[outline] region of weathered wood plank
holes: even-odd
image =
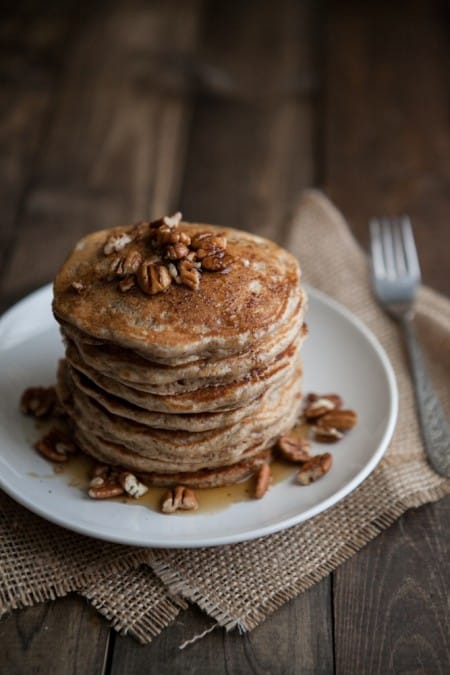
[[[2,206],[2,215],[0,231],[0,272],[10,250],[15,233],[15,228],[26,193],[30,186],[37,159],[45,141],[62,67],[71,45],[81,27],[80,22],[75,19],[75,2],[62,3],[48,2],[44,6],[30,3],[4,9],[0,26],[0,199]]]
[[[115,644],[112,674],[144,672],[151,661],[153,671],[161,675],[176,675],[188,672],[194,674],[212,673],[219,675],[230,673],[243,673],[281,675],[330,675],[333,671],[332,646],[332,628],[330,618],[330,595],[328,583],[320,583],[295,600],[287,603],[264,623],[249,634],[241,635],[235,631],[228,633],[219,627],[201,639],[180,649],[187,642],[212,626],[211,620],[194,607],[185,612],[150,645],[136,649],[127,638],[117,637]]]
[[[376,673],[380,675],[399,672],[445,674],[450,660],[450,629],[447,603],[450,580],[448,523],[450,516],[450,498],[407,513],[398,522],[351,559],[334,574],[334,586],[336,673]]]
[[[166,3],[118,2],[97,13],[94,6],[84,14],[85,22],[79,39],[75,39],[62,69],[61,80],[45,144],[37,145],[33,164],[30,168],[14,143],[9,152],[18,164],[16,179],[27,182],[27,190],[15,221],[14,246],[9,251],[1,296],[7,302],[51,278],[68,250],[84,232],[167,210],[177,191],[178,167],[183,165],[184,136],[189,118],[189,102],[164,88],[161,78],[166,62],[167,45],[182,54],[190,50],[195,40],[197,14],[195,1]],[[86,607],[82,600],[73,598],[26,610],[8,617],[0,626],[1,643],[9,645],[7,673],[42,672],[102,672],[109,632],[106,622]],[[63,37],[55,27],[58,43]],[[146,78],[150,78],[153,86],[145,85]],[[54,54],[49,61],[54,62],[58,56]],[[65,664],[58,666],[64,655]]]
[[[263,2],[211,3],[207,13],[199,52],[201,59],[196,65],[202,77],[196,102],[179,205],[187,218],[241,227],[283,241],[282,223],[294,204],[302,188],[313,183],[315,167],[314,147],[315,67],[312,51],[312,27],[315,17],[313,4],[284,1],[274,4],[268,0]],[[210,620],[194,608],[184,614],[148,647],[136,651],[128,639],[117,638],[114,651],[113,672],[141,672],[149,661],[157,673],[207,672],[298,673],[332,673],[333,663],[330,582],[326,580],[283,607],[253,632],[243,637],[236,633],[225,634],[220,628],[180,652],[178,646],[210,626]]]
[[[45,148],[36,164],[32,184],[19,222],[20,234],[9,258],[2,286],[3,293],[12,298],[52,278],[66,253],[77,239],[88,231],[127,222],[165,211],[173,204],[184,155],[184,139],[189,120],[189,99],[165,87],[162,79],[167,66],[168,47],[180,56],[190,52],[195,40],[198,13],[196,0],[146,3],[138,0],[132,3],[122,2],[106,6],[87,21],[66,65],[57,104]]]
[[[448,61],[440,3],[412,2],[406,11],[396,3],[362,4],[329,2],[326,48],[328,54],[325,77],[326,127],[324,166],[325,187],[349,219],[360,241],[367,244],[367,219],[374,214],[408,212],[413,216],[425,282],[448,293],[450,289],[448,212],[450,176],[450,133],[447,120]],[[333,574],[336,673],[446,672],[449,658],[447,602],[449,580],[447,540],[449,500],[409,513]]]
[[[33,673],[45,674],[52,672],[62,675],[76,675],[80,673],[89,673],[101,675],[104,671],[109,635],[108,625],[100,615],[79,598],[73,595],[54,602],[42,604],[19,612],[15,612],[0,624],[0,640],[2,647],[2,654],[0,660],[0,674],[5,675],[27,675]]]
[[[325,146],[325,188],[344,212],[363,242],[367,242],[367,221],[374,214],[410,213],[414,223],[425,283],[450,295],[450,275],[448,261],[448,218],[450,210],[450,127],[448,121],[448,92],[450,88],[450,75],[447,24],[444,3],[419,0],[408,3],[407,11],[402,3],[374,3],[362,4],[353,0],[344,3],[331,0],[329,4],[327,39]]]

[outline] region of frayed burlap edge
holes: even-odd
[[[314,570],[283,590],[277,592],[260,605],[251,609],[246,616],[238,620],[228,614],[226,610],[214,603],[201,591],[189,585],[179,572],[172,569],[169,563],[163,559],[157,560],[150,563],[153,570],[170,591],[171,593],[180,595],[191,602],[195,603],[221,626],[228,631],[236,629],[243,633],[254,629],[285,603],[311,587],[327,576],[390,526],[408,510],[440,499],[450,493],[450,484],[444,483],[428,491],[419,490],[409,495],[404,499],[390,505],[388,509],[379,514],[375,519],[363,526],[355,533],[332,555]]]

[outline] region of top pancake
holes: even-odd
[[[222,358],[242,351],[256,340],[276,332],[295,313],[302,298],[299,286],[300,271],[297,261],[292,255],[269,240],[231,228],[220,228],[210,225],[181,222],[178,228],[192,236],[204,232],[223,233],[228,239],[227,252],[235,259],[228,272],[202,272],[199,290],[194,290],[174,283],[164,292],[149,296],[136,287],[125,293],[119,290],[117,282],[101,278],[96,270],[105,260],[103,248],[110,235],[130,232],[134,226],[121,227],[96,232],[87,236],[80,241],[64,263],[55,280],[53,310],[58,321],[71,325],[88,336],[132,349],[157,362],[170,364],[173,359]],[[150,242],[145,239],[132,243],[144,257],[152,254]],[[72,287],[73,282],[81,282],[85,290],[78,294]]]

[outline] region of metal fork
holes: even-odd
[[[415,390],[418,413],[423,439],[429,462],[439,474],[450,477],[450,428],[445,418],[443,410],[430,381],[420,347],[416,338],[413,325],[414,309],[414,302],[421,278],[418,258],[410,220],[406,215],[399,218],[375,218],[370,221],[373,287],[376,297],[383,308],[400,323],[404,333]]]

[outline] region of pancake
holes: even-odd
[[[110,343],[92,344],[92,341],[84,339],[81,333],[68,326],[63,327],[62,332],[67,344],[73,344],[86,364],[103,375],[114,378],[123,384],[143,388],[150,383],[154,387],[161,385],[175,385],[168,393],[175,393],[182,390],[178,383],[185,387],[188,381],[193,381],[197,384],[194,388],[232,381],[240,378],[254,368],[266,366],[278,356],[301,334],[306,337],[307,329],[303,319],[306,304],[303,300],[293,317],[283,326],[277,334],[266,337],[239,354],[221,359],[200,359],[179,365],[171,366],[154,363],[131,350],[120,348]]]
[[[132,226],[100,231],[88,235],[79,242],[62,267],[55,279],[53,309],[56,319],[74,326],[84,333],[98,339],[110,341],[122,347],[134,349],[154,361],[174,363],[174,360],[191,356],[206,358],[218,358],[239,353],[256,340],[277,332],[296,310],[301,296],[299,284],[300,272],[296,259],[289,253],[272,242],[258,236],[228,228],[219,228],[209,225],[182,222],[179,227],[191,237],[203,233],[225,234],[227,238],[227,252],[234,261],[227,274],[207,273],[202,275],[200,287],[195,292],[183,285],[172,284],[165,292],[149,296],[136,287],[125,293],[118,291],[117,284],[101,277],[97,271],[104,261],[103,248],[111,236],[129,235],[134,230]],[[133,243],[139,255],[148,256],[148,243],[144,239]],[[86,292],[74,293],[73,283],[81,284]]]
[[[308,298],[299,283],[301,270],[294,256],[270,241],[235,229],[182,222],[170,218],[151,224],[146,223],[96,232],[82,239],[65,261],[54,282],[53,311],[64,337],[66,356],[58,371],[57,396],[69,419],[75,439],[83,451],[102,462],[127,469],[142,477],[148,484],[206,486],[229,484],[249,477],[262,463],[270,461],[272,444],[296,423],[301,405],[302,366],[299,354],[308,330],[304,321]]]

